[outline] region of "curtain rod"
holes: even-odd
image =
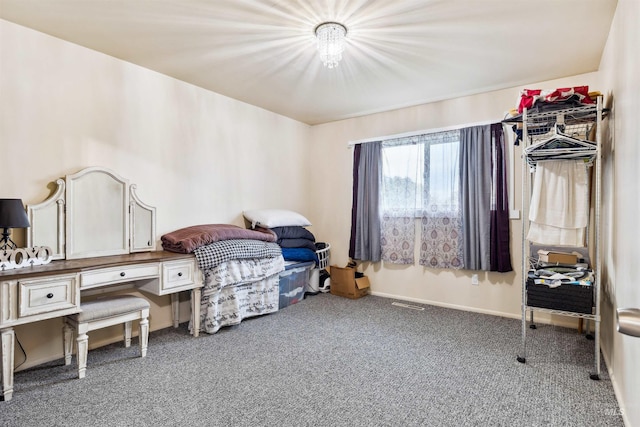
[[[371,142],[382,141],[399,138],[430,134],[442,132],[476,126],[480,126],[499,123],[502,121],[491,120],[493,121],[486,121],[452,126],[433,129],[409,132],[398,134],[369,138],[347,142],[347,148],[353,147],[354,145]]]

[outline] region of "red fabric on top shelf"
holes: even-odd
[[[518,113],[522,113],[525,108],[530,109],[538,102],[544,102],[553,103],[565,101],[573,97],[582,104],[594,104],[593,100],[589,96],[589,86],[575,86],[577,87],[559,88],[554,90],[528,89],[524,89],[521,91],[518,106]]]

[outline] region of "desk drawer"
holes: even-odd
[[[77,297],[78,293],[77,286],[77,276],[75,274],[24,280],[18,282],[19,298],[18,317],[21,318],[29,316],[61,310],[77,308],[78,302]]]
[[[194,282],[195,263],[191,260],[185,261],[164,262],[163,267],[162,284],[161,282],[162,291],[182,287],[186,285],[192,285]]]
[[[159,277],[160,273],[159,263],[152,263],[148,264],[127,266],[105,269],[101,269],[97,271],[81,272],[81,289],[86,289],[96,287],[104,286],[117,283],[123,283],[137,280],[155,278]]]

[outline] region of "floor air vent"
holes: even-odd
[[[417,310],[421,311],[424,310],[424,307],[413,305],[397,302],[392,302],[392,305],[410,309]]]

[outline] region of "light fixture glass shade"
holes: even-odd
[[[346,27],[344,25],[334,22],[326,22],[317,26],[315,30],[317,41],[317,48],[321,59],[324,65],[330,69],[338,66],[339,62],[342,58],[342,54],[344,50],[344,42],[347,31]]]

